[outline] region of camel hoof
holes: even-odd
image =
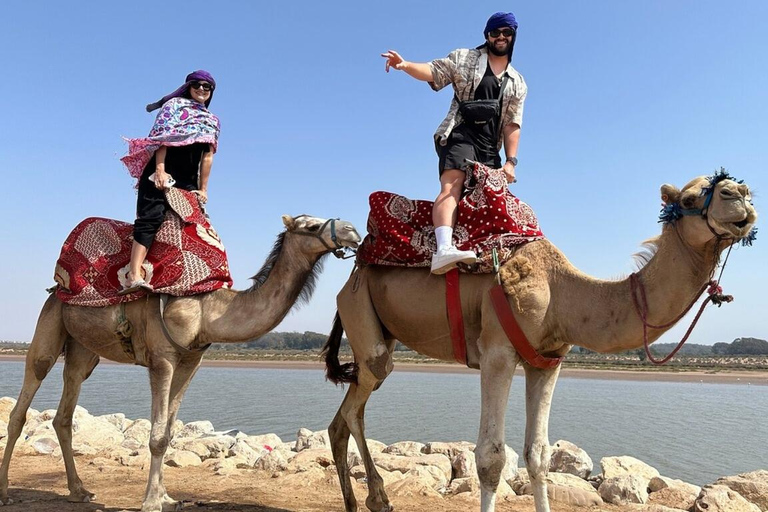
[[[73,503],[89,503],[95,498],[95,494],[84,490],[84,491],[76,493],[72,493],[68,496],[67,501]]]
[[[15,502],[12,499],[8,498],[3,498],[5,499],[0,499],[0,506],[7,505],[11,505]]]

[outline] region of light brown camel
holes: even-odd
[[[8,496],[8,469],[14,446],[22,430],[30,404],[41,383],[62,352],[65,356],[63,393],[53,424],[60,444],[66,469],[70,501],[89,502],[95,495],[85,489],[75,469],[72,448],[72,419],[82,382],[88,378],[101,357],[118,362],[142,365],[148,367],[152,398],[150,442],[151,461],[147,488],[141,512],[181,509],[181,504],[167,495],[163,481],[163,458],[171,439],[171,431],[184,393],[201,362],[203,352],[195,349],[210,343],[234,343],[252,340],[271,330],[281,321],[297,300],[308,300],[314,288],[315,278],[322,269],[321,257],[340,247],[356,247],[360,238],[354,227],[346,221],[332,221],[303,215],[298,217],[282,216],[286,231],[279,235],[273,249],[250,289],[243,291],[220,289],[206,294],[172,299],[164,313],[165,322],[174,340],[182,349],[177,348],[164,336],[159,315],[159,298],[155,295],[126,304],[125,314],[132,324],[135,359],[127,356],[115,332],[120,306],[97,308],[66,305],[51,294],[42,309],[26,360],[25,377],[18,401],[10,415],[7,442],[0,472],[0,505],[12,503]]]
[[[328,430],[347,512],[358,510],[346,463],[349,435],[353,434],[365,465],[369,493],[365,504],[372,511],[381,512],[393,510],[365,442],[364,413],[366,402],[393,369],[392,354],[396,339],[412,349],[433,358],[453,361],[452,344],[446,315],[444,279],[421,269],[375,266],[363,266],[352,275],[337,297],[338,315],[325,349],[328,378],[335,383],[350,382],[347,394]],[[518,322],[531,344],[544,356],[564,356],[574,344],[602,353],[633,349],[643,345],[643,326],[631,300],[629,279],[606,281],[594,279],[577,270],[553,244],[544,239],[521,246],[501,271],[507,299]],[[481,488],[481,511],[494,511],[496,490],[505,461],[504,420],[511,380],[518,362],[524,366],[526,383],[526,429],[523,456],[532,481],[537,512],[549,511],[546,480],[551,453],[548,437],[548,420],[552,397],[560,366],[545,370],[535,368],[522,361],[503,331],[488,294],[496,279],[490,274],[465,274],[460,276],[461,300],[469,360],[479,363],[481,386],[481,419],[475,455]],[[688,215],[664,226],[661,235],[651,241],[655,251],[637,275],[646,288],[649,324],[661,325],[675,319],[695,297],[711,275],[724,248],[748,235],[757,217],[747,186],[728,179],[714,178],[699,177],[691,181],[681,191],[670,185],[662,186],[662,197],[667,204],[678,203],[684,209],[702,208],[706,198],[701,192],[712,189],[711,203],[705,210],[706,215]],[[341,365],[337,356],[342,331],[346,331],[355,361]],[[651,329],[648,338],[654,342],[666,329]]]

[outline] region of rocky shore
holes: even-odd
[[[554,442],[549,481],[550,496],[555,510],[568,510],[574,507],[589,507],[593,510],[642,510],[662,512],[680,510],[703,512],[768,512],[768,470],[758,470],[739,475],[725,476],[701,488],[664,475],[645,463],[629,456],[604,457],[596,467],[586,452],[568,441]],[[210,421],[178,422],[173,427],[174,436],[164,463],[171,468],[194,468],[214,476],[224,477],[248,473],[254,479],[269,479],[282,488],[320,488],[340,498],[327,431],[298,430],[296,441],[284,442],[275,434],[251,435],[234,430],[219,433]],[[473,452],[475,444],[467,442],[440,442],[422,443],[405,441],[388,445],[369,439],[368,445],[391,500],[398,510],[411,510],[415,499],[422,504],[426,499],[434,510],[473,510],[479,507],[479,486]],[[149,462],[148,442],[150,423],[147,419],[132,420],[119,413],[94,417],[79,406],[74,413],[73,446],[78,463],[102,468],[132,468],[144,478]],[[13,493],[14,459],[32,457],[59,459],[61,454],[52,423],[56,410],[37,411],[30,409],[22,437],[17,444],[11,464],[11,489]],[[518,467],[519,455],[507,446],[507,461],[498,490],[501,510],[533,510],[528,472]],[[8,416],[15,403],[13,398],[0,398],[0,454],[5,450]],[[364,484],[365,474],[357,447],[351,439],[348,453],[351,478]],[[340,501],[321,510],[343,510]],[[355,487],[359,498],[364,498],[364,487]],[[313,510],[299,507],[290,510]]]

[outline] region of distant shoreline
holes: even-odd
[[[571,368],[566,367],[562,369],[560,376],[564,378],[637,381],[664,382],[679,382],[753,385],[768,386],[768,371],[666,371],[648,370],[642,371],[615,369],[593,369]],[[203,359],[202,367],[261,369],[310,370],[324,370],[324,363],[311,361],[216,360]],[[480,375],[478,371],[455,364],[441,363],[420,364],[416,363],[400,363],[395,360],[394,371],[401,372],[425,373],[466,374]],[[0,362],[25,361],[25,355],[0,355]],[[120,364],[103,359],[101,364]],[[519,367],[515,375],[519,376],[523,375],[523,370]]]

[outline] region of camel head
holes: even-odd
[[[661,196],[664,203],[660,219],[667,224],[678,223],[685,238],[694,246],[702,246],[716,237],[749,245],[754,240],[756,233],[754,226],[757,219],[757,213],[751,201],[752,197],[748,185],[734,179],[722,168],[712,176],[703,176],[695,178],[680,190],[672,185],[666,184],[661,187]]]
[[[305,215],[294,217],[283,215],[282,219],[286,229],[286,234],[302,235],[314,238],[317,242],[317,253],[322,253],[339,250],[345,248],[356,249],[362,239],[353,225],[349,222],[337,219],[326,219]]]

